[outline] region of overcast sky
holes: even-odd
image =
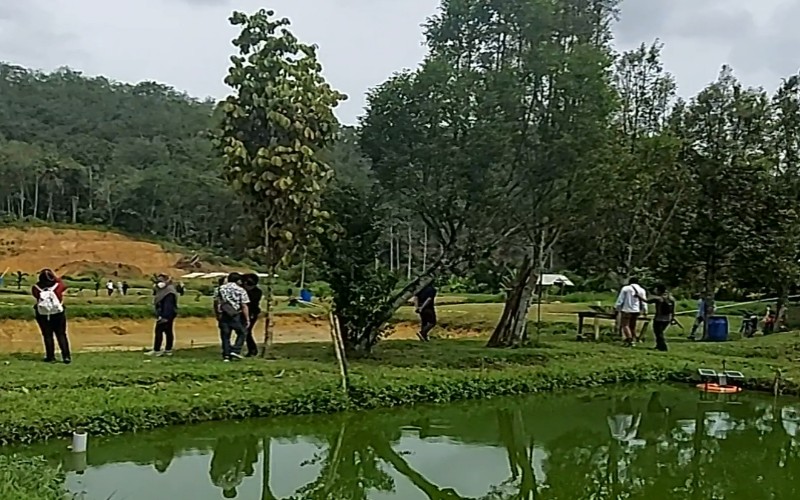
[[[231,51],[230,40],[236,33],[226,22],[231,10],[253,11],[266,6],[291,19],[295,33],[304,41],[318,44],[325,73],[331,83],[351,97],[337,112],[342,121],[353,124],[363,108],[365,90],[382,82],[396,70],[416,66],[424,55],[420,24],[437,9],[437,0],[0,0],[0,60],[48,71],[66,65],[90,75],[102,74],[120,81],[157,80],[198,97],[224,97],[227,88],[222,84]],[[797,50],[800,45],[800,0],[628,0],[623,3],[621,20],[616,28],[618,48],[625,49],[659,38],[666,44],[664,58],[668,69],[676,75],[681,95],[689,97],[715,78],[722,64],[730,63],[743,83],[773,90],[782,78],[798,70]]]

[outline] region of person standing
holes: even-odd
[[[106,285],[107,293],[110,298],[113,295],[114,291],[114,285],[113,281],[109,279]]]
[[[214,305],[220,331],[223,361],[229,361],[233,359],[242,359],[241,351],[247,336],[247,328],[249,324],[249,298],[245,289],[241,286],[242,278],[238,272],[228,274],[227,282],[219,287],[214,298]],[[237,335],[235,343],[231,345],[231,338],[233,331]]]
[[[247,328],[247,336],[246,340],[247,352],[246,357],[255,357],[258,353],[258,346],[253,334],[256,322],[261,312],[260,304],[263,297],[263,292],[258,285],[259,279],[257,274],[251,273],[243,277],[244,283],[244,287],[247,292],[249,300],[248,308],[249,316],[249,320]]]
[[[705,319],[705,313],[706,303],[703,297],[699,295],[697,305],[697,311],[694,323],[693,324],[692,329],[688,337],[689,340],[696,340],[696,333],[699,327],[704,323]]]
[[[636,330],[638,318],[642,313],[647,314],[647,309],[645,300],[647,296],[645,290],[639,285],[638,278],[631,277],[628,284],[622,288],[618,296],[615,306],[621,317],[621,326],[624,337],[625,346],[635,346],[636,340]]]
[[[665,332],[672,322],[674,318],[675,306],[674,298],[670,295],[663,284],[657,284],[654,288],[654,295],[649,299],[638,297],[642,302],[655,305],[655,315],[653,321],[653,329],[656,342],[656,349],[663,352],[668,350],[665,338]]]
[[[416,312],[420,317],[421,324],[420,331],[417,335],[421,341],[425,342],[429,341],[429,335],[437,323],[437,318],[435,308],[435,300],[437,291],[432,281],[416,294]]]
[[[123,281],[121,287],[122,294],[123,296],[127,296],[128,291],[130,287],[127,281]]]
[[[44,269],[39,273],[37,283],[32,287],[31,294],[36,299],[35,312],[35,317],[42,334],[45,350],[44,362],[55,362],[55,348],[54,337],[58,344],[62,357],[62,361],[66,364],[71,364],[71,356],[69,343],[67,335],[67,322],[63,299],[66,287],[61,278],[57,277],[51,269]]]
[[[100,281],[98,280],[96,281],[95,282],[95,291],[96,297],[99,297],[100,283]]]
[[[155,328],[154,349],[145,354],[152,356],[172,355],[174,344],[174,322],[177,316],[178,306],[178,293],[169,276],[162,274],[157,277],[155,294],[153,299],[155,312],[157,318]],[[166,340],[165,351],[161,351],[163,341]]]

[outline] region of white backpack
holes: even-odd
[[[50,288],[43,289],[39,288],[39,299],[37,303],[37,310],[40,315],[47,316],[62,313],[64,310],[63,305],[54,291],[57,285]]]

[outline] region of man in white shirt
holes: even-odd
[[[629,284],[623,287],[620,292],[615,305],[616,310],[621,314],[621,326],[626,345],[631,346],[635,345],[636,335],[636,325],[639,315],[643,313],[647,315],[646,293],[644,289],[639,285],[636,276],[629,279]]]

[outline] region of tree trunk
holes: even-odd
[[[79,200],[78,196],[73,196],[72,199],[72,224],[77,224],[77,210],[78,208]]]
[[[277,498],[272,491],[270,483],[271,477],[271,438],[264,437],[262,440],[263,455],[262,468],[262,489],[261,500],[277,500]]]
[[[389,253],[390,269],[391,273],[395,270],[394,265],[394,241],[393,228],[394,227],[390,226],[389,231],[390,255]]]
[[[20,208],[19,217],[20,219],[24,219],[25,215],[25,203],[26,199],[25,194],[25,188],[24,184],[21,184],[20,191]]]
[[[522,342],[527,324],[527,316],[532,295],[537,279],[531,256],[526,255],[518,270],[517,279],[505,302],[503,313],[492,335],[487,344],[488,347],[512,347],[519,346]]]
[[[781,284],[778,289],[778,298],[777,298],[775,323],[774,327],[776,332],[781,330],[785,325],[786,308],[788,303],[788,295],[789,293],[788,288],[785,284]]]
[[[33,218],[36,219],[38,215],[39,192],[39,180],[38,175],[35,180],[34,198],[33,205]]]
[[[411,281],[412,275],[412,230],[410,222],[408,225],[408,244],[407,267],[407,279]]]
[[[53,203],[54,197],[52,192],[48,192],[48,208],[46,218],[47,220],[52,222],[54,220],[53,217]]]
[[[301,266],[300,291],[301,289],[302,291],[305,287],[306,262],[307,254],[307,249],[304,248]]]
[[[424,226],[423,239],[423,244],[422,265],[422,269],[426,269],[427,265],[428,242],[428,237],[427,226],[428,225]]]

